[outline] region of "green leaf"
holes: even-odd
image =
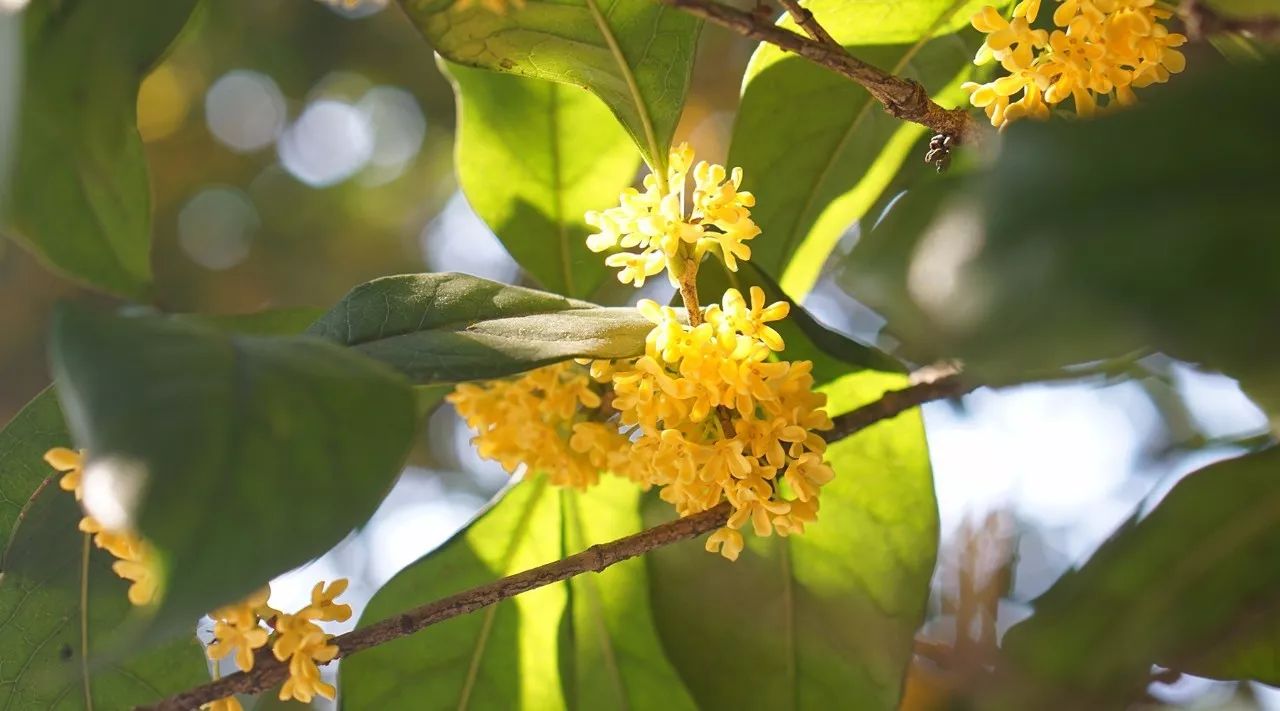
[[[650,165],[665,172],[668,150],[688,91],[700,22],[680,11],[649,0],[575,0],[553,3],[538,2],[506,13],[495,13],[474,2],[468,9],[459,9],[453,0],[400,0],[408,15],[441,55],[459,64],[580,86],[600,97],[626,129]]]
[[[915,410],[831,445],[826,456],[838,475],[822,492],[820,519],[801,535],[785,538],[748,536],[748,545],[738,562],[728,562],[692,543],[672,545],[648,555],[654,613],[665,649],[701,708],[896,709],[914,635],[923,618],[937,548],[938,520],[922,420]],[[834,413],[849,411],[907,383],[904,376],[865,371],[843,377],[824,388]],[[646,518],[651,524],[669,517],[670,506],[651,497]]]
[[[573,708],[695,708],[663,655],[649,615],[644,563],[631,559],[602,571],[543,587],[346,659],[341,667],[343,697],[352,708],[406,709]],[[588,546],[640,531],[638,486],[608,475],[585,494],[551,487],[543,477],[518,483],[476,521],[438,549],[402,571],[376,594],[362,614],[362,625],[385,618],[426,602],[564,557]]]
[[[1209,466],[1182,479],[1144,519],[1129,524],[1107,541],[1080,570],[1068,573],[1035,603],[1035,615],[1011,629],[1004,640],[1005,657],[1015,664],[1014,674],[1025,676],[1016,708],[1036,708],[1070,690],[1074,697],[1090,693],[1100,698],[1141,688],[1153,663],[1192,673],[1225,676],[1256,674],[1269,683],[1276,682],[1274,635],[1269,665],[1258,667],[1256,657],[1241,666],[1240,654],[1262,634],[1273,635],[1280,612],[1275,602],[1280,583],[1280,569],[1264,563],[1280,556],[1280,449],[1273,448]]]
[[[428,385],[501,377],[572,358],[618,359],[641,355],[651,324],[633,308],[606,308],[544,292],[502,284],[462,274],[444,273],[397,276],[378,279],[355,288],[307,332],[354,348],[358,352],[397,368],[417,384]]]
[[[699,271],[699,291],[706,296],[722,294],[730,287],[735,288],[749,300],[749,287],[758,286],[765,292],[767,304],[786,300],[790,305],[790,312],[787,318],[770,324],[783,338],[787,348],[779,355],[788,360],[807,360],[813,362],[813,371],[816,384],[822,385],[854,370],[870,369],[891,372],[906,372],[900,361],[878,349],[864,344],[828,328],[787,296],[770,276],[750,262],[739,262],[737,272],[730,272],[722,267],[722,263],[708,260]]]
[[[208,680],[208,671],[202,650],[192,636],[123,658],[93,659],[128,617],[127,584],[110,570],[111,555],[86,544],[85,535],[76,530],[81,513],[71,494],[58,488],[58,476],[41,459],[49,448],[72,444],[53,391],[46,388],[0,432],[0,550],[6,551],[0,567],[0,667],[0,705],[4,708],[89,708],[114,709],[150,702]],[[23,540],[38,540],[39,551],[23,548]],[[83,617],[82,594],[90,614]]]
[[[752,243],[753,261],[766,272],[779,276],[785,291],[802,298],[812,287],[829,254],[845,231],[878,199],[925,129],[890,116],[863,88],[830,70],[768,44],[760,44],[748,67],[727,163],[744,168],[744,186],[758,197],[753,213],[764,234]],[[829,32],[856,56],[893,73],[920,81],[935,100],[961,105],[966,97],[957,87],[970,74],[976,42],[973,33],[953,34],[983,2],[975,0],[911,0],[907,2],[848,2],[844,0],[814,0],[806,4]],[[779,24],[798,30],[788,17]]]
[[[186,23],[198,0],[137,0],[121,3],[104,3],[91,0],[68,0],[59,3],[33,2],[24,13],[25,54],[18,150],[7,208],[0,204],[0,230],[18,239],[50,266],[82,282],[120,295],[142,298],[150,288],[150,190],[141,140],[135,127],[136,97],[141,79],[158,60]]]
[[[262,585],[266,580],[327,550],[371,514],[398,473],[416,427],[414,394],[404,380],[385,366],[315,337],[232,336],[212,328],[162,317],[120,318],[65,307],[55,320],[52,348],[58,392],[77,444],[89,450],[88,488],[96,475],[104,477],[117,505],[158,549],[167,589],[157,620],[161,627],[190,618]]]
[[[861,299],[886,313],[891,330],[917,353],[930,357],[959,357],[977,377],[1002,377],[1119,355],[1144,345],[1227,372],[1273,394],[1280,392],[1280,377],[1271,354],[1280,351],[1273,304],[1280,303],[1280,214],[1273,205],[1280,178],[1269,166],[1280,160],[1280,143],[1274,140],[1274,117],[1280,110],[1280,64],[1212,67],[1173,79],[1135,107],[1087,121],[1018,122],[1009,129],[996,161],[987,171],[930,186],[899,202],[884,223],[854,249],[846,282]]]
[[[588,297],[609,274],[602,257],[586,249],[586,236],[592,231],[583,220],[586,211],[602,209],[615,203],[619,193],[633,182],[639,160],[628,137],[597,98],[572,86],[479,70],[441,61],[442,68],[452,77],[458,104],[457,170],[459,183],[473,209],[494,231],[517,262],[545,288],[572,297]]]

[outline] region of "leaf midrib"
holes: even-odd
[[[600,33],[611,53],[627,86],[641,122],[650,154],[651,166],[654,173],[665,176],[667,159],[666,153],[658,144],[652,118],[647,105],[644,101],[636,79],[607,20],[595,0],[585,0]]]
[[[621,675],[612,637],[604,620],[598,587],[598,575],[583,575],[572,581],[582,584],[586,591],[587,611],[602,647],[602,660],[608,675],[616,690],[616,698],[622,711],[629,711],[630,707],[625,683]],[[578,493],[566,491],[567,501],[565,516],[573,524],[576,540],[584,545],[586,541],[581,516]],[[572,583],[569,592],[572,594]],[[568,551],[563,552],[568,555]]]
[[[469,708],[470,695],[474,686],[499,606],[508,601],[503,601],[488,607],[469,665],[457,707],[458,711],[464,711]],[[500,560],[500,569],[504,575],[508,571],[516,550],[527,532],[532,518],[533,511],[537,506],[547,486],[547,481],[544,476],[528,484],[536,487],[522,511]],[[517,486],[526,483],[522,481]]]

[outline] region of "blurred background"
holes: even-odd
[[[456,188],[453,167],[454,98],[426,43],[397,8],[367,2],[350,9],[308,0],[221,0],[205,8],[165,62],[145,80],[138,102],[138,121],[151,166],[155,218],[153,256],[158,302],[167,311],[230,314],[299,306],[329,307],[354,285],[385,274],[454,270],[514,283],[528,282]],[[1141,361],[1140,376],[1117,383],[1086,382],[979,391],[960,402],[925,407],[944,538],[929,621],[921,635],[921,658],[909,681],[905,709],[957,708],[987,662],[1000,631],[1029,614],[1029,602],[1069,568],[1082,562],[1122,522],[1149,509],[1184,473],[1234,453],[1267,422],[1231,380],[1158,358]],[[500,469],[475,457],[466,429],[447,405],[431,416],[400,482],[368,526],[318,561],[275,582],[273,605],[300,605],[314,579],[350,576],[355,610],[386,580],[462,526],[508,479]],[[44,340],[52,306],[61,299],[110,302],[52,274],[15,243],[0,239],[0,417],[6,421],[49,382]],[[753,46],[716,28],[705,29],[689,103],[676,139],[692,142],[700,158],[724,161],[741,77]],[[1154,675],[1151,702],[1190,708],[1280,708],[1280,693],[1267,687]],[[839,264],[859,237],[853,225],[805,305],[827,324],[868,342],[877,340],[884,321],[842,291]],[[602,301],[635,299],[635,293],[618,289]],[[951,650],[947,659],[931,652],[935,643]],[[649,296],[662,299],[660,281]]]

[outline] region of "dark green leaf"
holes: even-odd
[[[914,635],[923,618],[937,546],[938,520],[922,420],[917,410],[880,424],[830,446],[827,457],[838,476],[823,490],[819,520],[798,537],[750,537],[740,560],[731,563],[705,552],[694,542],[661,548],[648,556],[654,611],[664,646],[701,708],[896,709]],[[837,380],[826,387],[833,413],[847,411],[907,384],[904,376],[866,371]],[[670,517],[670,506],[653,498],[646,517],[651,524]]]
[[[1131,523],[1106,542],[1082,569],[1067,574],[1035,603],[1035,616],[1009,630],[1003,647],[1027,682],[1017,692],[1018,708],[1039,708],[1042,702],[1062,698],[1065,691],[1103,696],[1142,688],[1152,663],[1188,672],[1224,676],[1259,674],[1264,681],[1276,683],[1275,646],[1271,646],[1271,662],[1258,667],[1255,646],[1252,661],[1237,656],[1262,634],[1272,634],[1280,614],[1276,601],[1280,569],[1267,563],[1280,555],[1280,450],[1275,448],[1209,466],[1181,480],[1145,519]]]
[[[817,64],[762,43],[749,64],[728,162],[745,170],[745,186],[759,198],[753,214],[764,234],[752,243],[755,264],[779,278],[785,290],[800,297],[809,291],[840,236],[875,202],[923,133],[923,128],[891,117],[863,88]],[[966,97],[957,87],[970,74],[976,42],[972,33],[953,34],[983,2],[972,0],[912,0],[891,5],[841,0],[815,0],[806,5],[835,38],[863,60],[921,82],[936,100],[961,105]],[[780,24],[796,30],[789,18]]]
[[[1088,121],[1021,122],[1011,127],[995,163],[934,213],[930,205],[948,191],[943,184],[909,195],[851,255],[849,284],[861,298],[884,311],[895,334],[926,357],[960,357],[974,374],[997,377],[1110,357],[1146,344],[1185,360],[1206,364],[1276,393],[1280,382],[1271,354],[1280,351],[1280,329],[1275,329],[1275,303],[1279,303],[1280,215],[1274,208],[1280,177],[1272,168],[1280,159],[1274,117],[1280,109],[1280,66],[1272,64],[1222,67],[1176,77],[1136,107]]]
[[[308,332],[349,346],[406,374],[414,383],[427,385],[501,377],[575,357],[611,359],[636,356],[644,353],[644,339],[653,325],[631,308],[605,308],[544,292],[506,285],[462,274],[445,273],[385,277],[357,287]]]
[[[792,301],[770,277],[751,262],[740,262],[738,272],[727,272],[718,262],[706,261],[699,273],[699,290],[706,295],[722,294],[730,287],[738,289],[748,300],[750,286],[759,286],[765,291],[767,304],[785,300],[792,305],[787,319],[770,324],[784,339],[787,348],[779,355],[788,360],[807,360],[812,361],[815,380],[820,386],[854,370],[869,369],[890,372],[901,372],[905,370],[901,362],[880,350],[861,343],[828,328],[819,322],[800,305]]]
[[[111,555],[86,545],[85,535],[76,530],[81,513],[71,494],[60,489],[54,472],[41,458],[49,448],[72,444],[52,389],[44,390],[0,432],[0,549],[6,552],[0,564],[0,690],[0,706],[7,708],[87,708],[89,695],[96,709],[128,708],[206,681],[209,677],[202,650],[192,636],[122,659],[92,660],[128,619],[127,583],[110,571]],[[82,615],[82,593],[88,604],[87,624]],[[38,542],[39,551],[24,548],[23,541]]]
[[[592,230],[582,221],[586,211],[603,209],[615,203],[619,193],[633,182],[639,158],[626,134],[596,97],[573,86],[474,69],[441,61],[442,66],[453,79],[458,105],[457,171],[459,183],[473,209],[490,226],[520,265],[550,291],[576,297],[588,297],[610,272],[601,256],[587,250],[585,239]]]
[[[150,285],[150,195],[145,158],[135,123],[137,89],[144,75],[155,64],[185,24],[198,0],[134,0],[106,3],[89,0],[67,0],[63,2],[34,2],[25,10],[25,66],[17,158],[7,208],[0,204],[0,229],[30,247],[43,261],[72,277],[96,287],[130,297],[144,297]]]
[[[77,444],[90,450],[89,489],[95,476],[105,477],[120,506],[160,552],[167,589],[159,615],[162,624],[188,620],[213,606],[241,596],[272,577],[325,551],[371,514],[397,474],[416,427],[414,395],[402,378],[378,363],[315,337],[232,336],[206,326],[160,317],[119,318],[64,307],[55,322],[52,349],[58,392]]]
[[[649,614],[644,564],[637,559],[614,565],[605,571],[544,587],[346,659],[341,668],[343,698],[353,708],[406,709],[572,708],[693,709],[693,704],[661,652]],[[564,557],[594,543],[603,542],[639,531],[638,488],[630,482],[607,476],[586,494],[552,488],[542,477],[518,484],[464,531],[396,576],[375,595],[363,614],[362,623],[368,623],[458,591]]]
[[[669,147],[688,89],[700,23],[681,11],[649,0],[573,0],[555,3],[534,2],[517,11],[495,13],[474,2],[468,9],[458,9],[453,0],[401,0],[406,12],[440,54],[451,61],[465,65],[580,86],[599,96],[627,130],[651,166],[665,166]]]

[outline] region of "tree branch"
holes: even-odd
[[[979,144],[983,133],[982,125],[963,109],[946,109],[932,101],[919,83],[890,74],[853,56],[841,47],[829,45],[821,41],[809,38],[749,13],[709,0],[655,0],[726,28],[748,38],[768,43],[796,54],[846,77],[861,85],[895,117],[923,125],[938,133],[954,136],[963,143]]]
[[[461,592],[333,638],[341,658],[414,633],[437,623],[472,612],[522,593],[588,572],[599,572],[614,564],[673,543],[694,538],[725,525],[730,512],[729,502],[723,502],[710,510],[678,519],[608,543],[594,545],[577,554]],[[885,393],[879,400],[834,418],[834,428],[824,435],[828,442],[841,439],[928,401],[958,396],[971,391],[975,386],[962,383],[952,372],[932,381]],[[288,665],[277,660],[264,648],[256,656],[254,669],[249,672],[239,672],[169,697],[152,706],[138,707],[137,711],[186,711],[234,694],[256,694],[280,684],[288,677]]]
[[[893,418],[905,411],[931,401],[961,396],[974,390],[978,386],[961,381],[959,374],[950,374],[928,382],[918,383],[902,389],[884,393],[878,400],[833,418],[833,428],[823,434],[827,442],[832,442],[845,438],[881,421]]]
[[[799,4],[799,0],[780,0],[780,3],[798,25],[814,40],[833,47],[841,47],[834,39],[817,21],[812,12]]]
[[[599,572],[614,564],[679,541],[694,538],[725,525],[730,512],[729,504],[724,502],[707,511],[678,519],[608,543],[593,545],[580,553],[427,604],[373,624],[335,637],[332,642],[339,647],[339,657],[345,657],[377,645],[412,634],[437,623],[483,608],[527,591],[567,579],[586,572]],[[152,706],[138,707],[138,711],[188,711],[206,703],[238,693],[253,694],[273,687],[288,678],[288,666],[268,654],[258,654],[253,671],[240,672],[172,696]]]

